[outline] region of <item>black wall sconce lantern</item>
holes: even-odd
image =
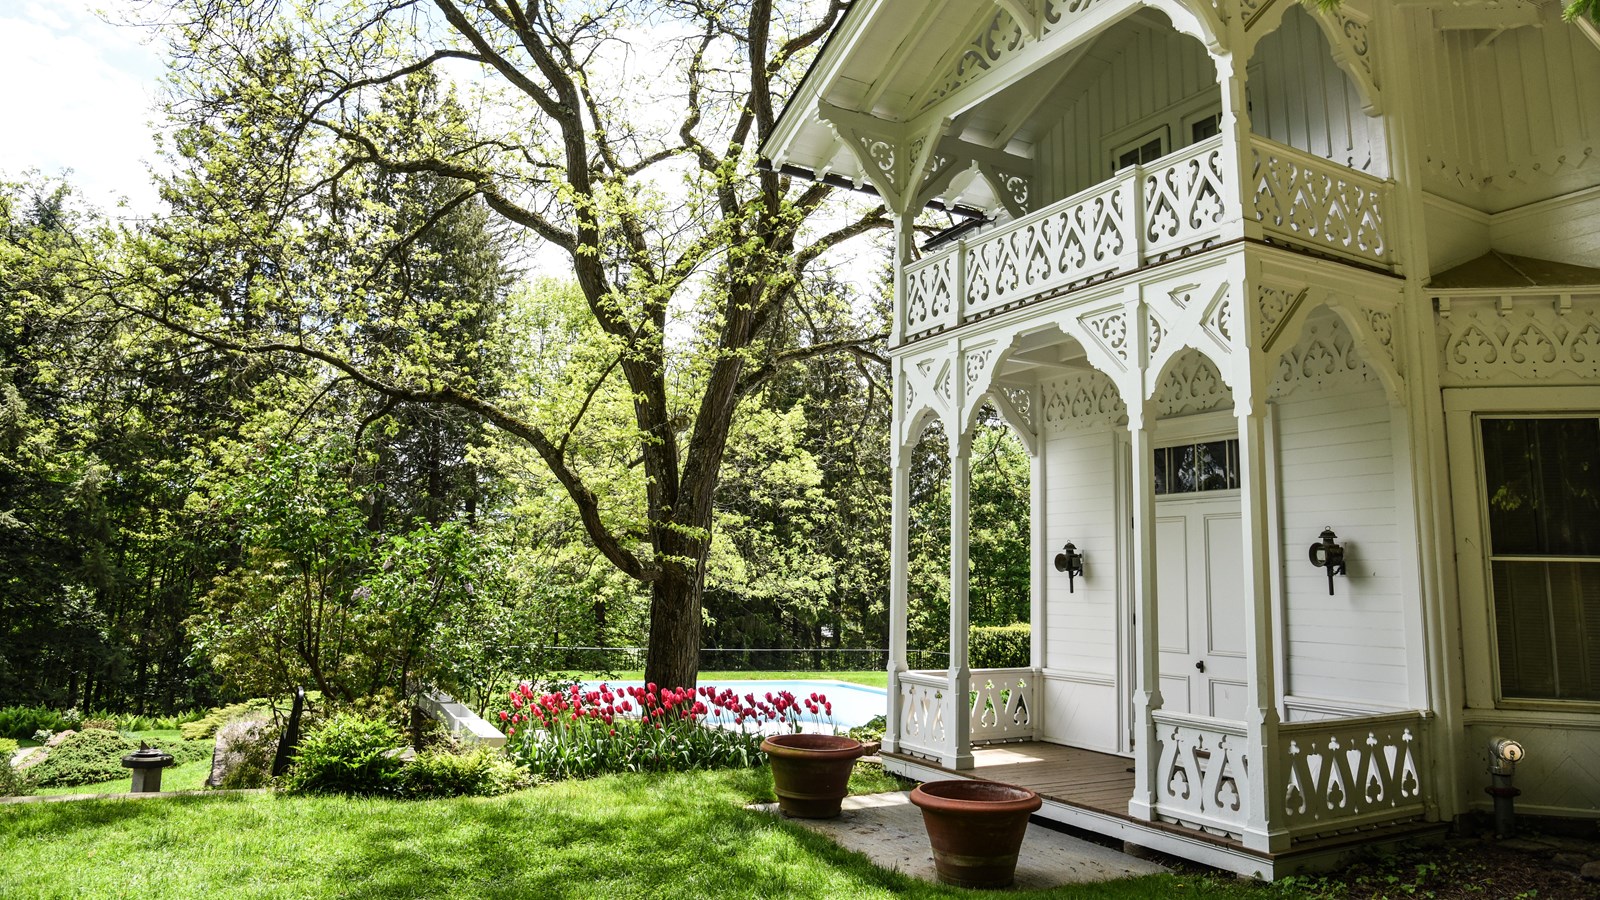
[[[1336,542],[1337,536],[1330,527],[1324,529],[1320,536],[1320,542],[1310,545],[1309,552],[1310,560],[1314,566],[1324,569],[1327,575],[1330,596],[1334,594],[1334,586],[1333,575],[1346,575],[1345,552],[1344,546]]]
[[[1074,592],[1074,578],[1084,576],[1084,555],[1078,551],[1072,542],[1068,542],[1054,560],[1055,570],[1067,573],[1069,580],[1069,594]]]

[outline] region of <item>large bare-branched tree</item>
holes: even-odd
[[[718,481],[733,418],[741,402],[783,366],[828,352],[870,353],[877,336],[859,332],[810,344],[794,339],[811,303],[827,302],[810,277],[836,246],[889,224],[881,207],[831,201],[828,187],[757,170],[755,156],[803,62],[844,12],[846,0],[307,0],[301,3],[170,0],[155,5],[172,51],[169,154],[179,170],[164,186],[172,213],[144,236],[137,258],[108,290],[114,302],[225,352],[250,355],[294,354],[392,404],[446,404],[465,409],[531,448],[569,496],[590,542],[617,569],[647,586],[651,596],[648,679],[690,685],[697,675],[705,568]],[[446,310],[406,276],[420,236],[466,203],[481,206],[544,261],[556,250],[581,292],[595,335],[555,382],[535,385],[521,398],[481,390],[459,365]],[[401,190],[423,178],[428,190]]]

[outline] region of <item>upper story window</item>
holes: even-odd
[[[1197,143],[1220,134],[1222,114],[1219,110],[1213,110],[1187,122],[1190,135],[1190,143]]]
[[[1154,452],[1154,492],[1157,496],[1230,490],[1239,488],[1239,443],[1237,439],[1219,439],[1158,448]]]
[[[1500,695],[1505,698],[1600,701],[1600,417],[1480,418],[1493,619]]]
[[[1162,127],[1114,148],[1111,155],[1111,164],[1112,174],[1134,165],[1142,165],[1154,161],[1167,153],[1167,129]]]

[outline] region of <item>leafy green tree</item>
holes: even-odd
[[[969,521],[969,621],[971,626],[1003,626],[1030,622],[1030,517],[1029,458],[1019,439],[986,407],[974,434],[970,458]],[[909,579],[908,635],[912,648],[945,649],[948,645],[949,603],[949,459],[941,428],[933,427],[922,439],[913,454]]]
[[[437,0],[429,10],[414,4],[235,4],[212,0],[170,0],[164,20],[172,47],[174,154],[185,170],[164,188],[175,212],[118,281],[110,300],[190,337],[242,355],[299,354],[390,402],[460,407],[523,443],[562,486],[590,543],[606,562],[650,592],[648,677],[661,683],[694,683],[718,483],[738,407],[786,364],[864,344],[860,332],[826,344],[794,345],[776,324],[805,303],[811,266],[834,246],[889,224],[880,207],[848,210],[826,203],[832,189],[755,169],[757,147],[774,129],[778,99],[848,4],[830,0],[817,20],[770,0],[734,3],[680,0],[656,4]],[[610,358],[586,373],[575,404],[538,410],[494,397],[449,361],[453,335],[424,327],[428,306],[390,305],[377,288],[397,254],[453,207],[480,201],[498,223],[561,253]],[[445,178],[450,185],[407,231],[379,232],[328,212],[389,175]],[[615,467],[590,468],[574,435],[584,430],[595,396],[620,383],[630,406],[627,431],[599,441],[603,448],[627,447],[627,476],[611,481]],[[384,94],[415,75],[449,69],[468,94],[439,115],[397,128]],[[353,326],[377,316],[388,333],[405,334],[404,353],[372,353]],[[667,37],[635,57],[633,43],[648,33]]]

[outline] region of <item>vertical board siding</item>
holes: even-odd
[[[1214,65],[1199,42],[1170,29],[1139,23],[1121,23],[1101,38],[1107,59],[1090,61],[1061,89],[1070,99],[1059,120],[1042,134],[1035,149],[1042,203],[1050,203],[1110,178],[1110,148],[1165,125],[1169,152],[1190,144],[1184,120],[1219,98]],[[1297,8],[1286,14],[1281,27],[1262,41],[1250,66],[1251,117],[1255,133],[1380,177],[1388,175],[1382,121],[1365,115],[1357,88],[1332,59],[1331,49],[1316,22]]]
[[[1579,29],[1560,21],[1560,4],[1546,4],[1542,26],[1509,30],[1484,45],[1484,31],[1414,28],[1415,106],[1422,119],[1424,185],[1428,190],[1487,211],[1503,210],[1600,183],[1600,166],[1594,165],[1596,135],[1600,130],[1600,96],[1585,87],[1600,82],[1600,54]]]
[[[1303,11],[1296,7],[1285,14],[1280,27],[1260,42],[1249,70],[1250,111],[1254,133],[1382,178],[1388,175],[1382,120],[1365,114],[1358,89],[1334,61],[1330,47],[1319,25]]]
[[[1090,60],[1060,89],[1072,99],[1058,122],[1041,136],[1035,156],[1041,163],[1042,200],[1047,204],[1107,180],[1111,174],[1108,142],[1115,144],[1117,136],[1129,131],[1128,139],[1164,123],[1167,111],[1207,94],[1218,97],[1214,65],[1200,43],[1165,26],[1152,26],[1142,21],[1119,23],[1098,40],[1107,47],[1115,47],[1105,60]],[[1169,150],[1189,143],[1173,133]],[[1148,128],[1134,127],[1148,122]]]
[[[1054,436],[1044,444],[1046,474],[1044,542],[1039,564],[1047,567],[1045,599],[1047,606],[1046,667],[1112,677],[1117,667],[1117,586],[1119,579],[1115,520],[1118,515],[1114,492],[1114,441],[1108,430],[1082,431]],[[1069,594],[1066,576],[1055,572],[1051,563],[1057,550],[1070,540],[1086,555],[1086,577],[1077,580],[1075,592]]]
[[[1291,694],[1394,706],[1404,705],[1407,698],[1407,655],[1401,573],[1402,561],[1393,474],[1394,460],[1389,406],[1380,387],[1368,385],[1341,391],[1298,392],[1276,402],[1277,449],[1280,483],[1284,604],[1287,630],[1287,690]],[[1326,574],[1309,563],[1307,549],[1329,525],[1347,547],[1349,576],[1335,579],[1335,594],[1329,597]]]

